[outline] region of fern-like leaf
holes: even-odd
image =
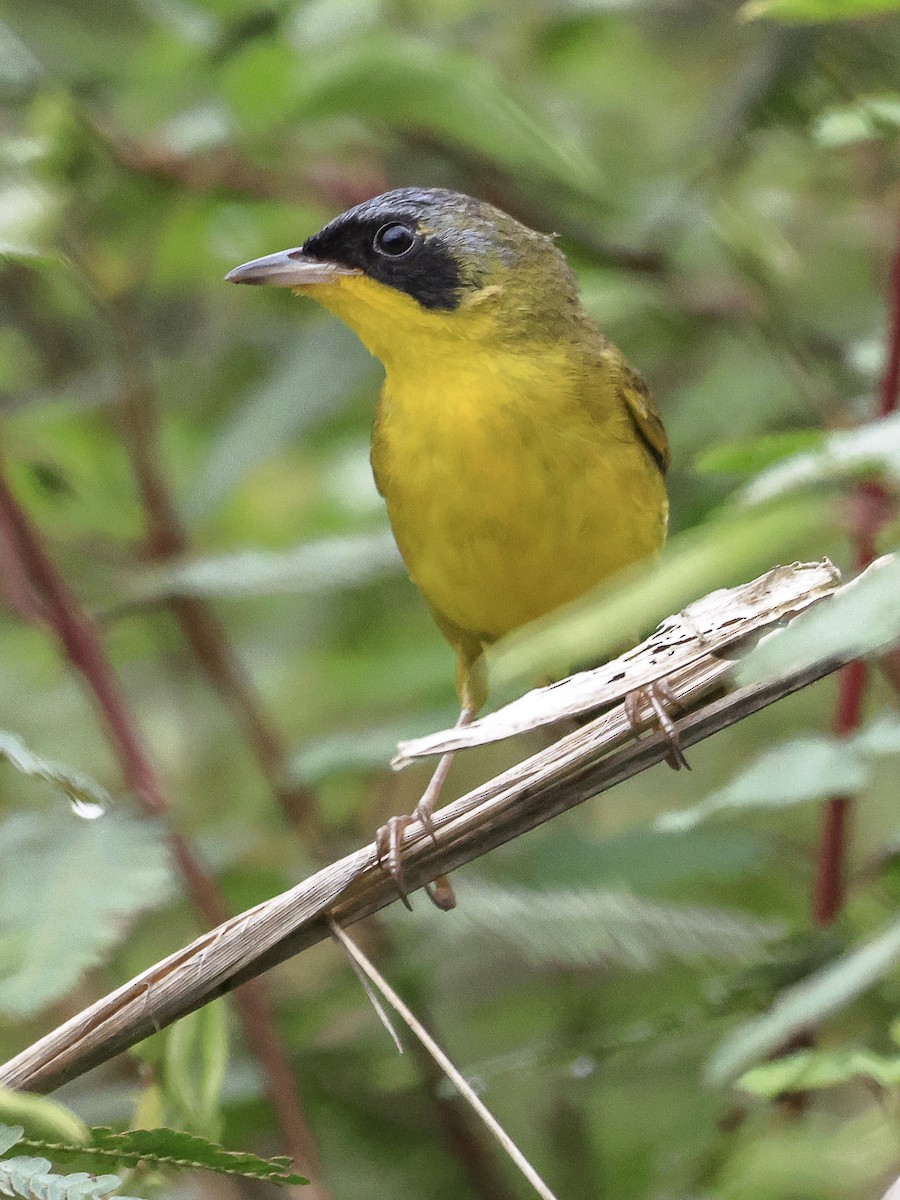
[[[65,1175],[53,1172],[51,1163],[47,1158],[22,1155],[0,1161],[0,1194],[10,1197],[19,1197],[23,1200],[101,1200],[115,1192],[121,1185],[121,1179],[115,1174],[94,1175],[81,1171]],[[23,1127],[0,1125],[0,1154],[4,1154],[23,1140]],[[129,1197],[119,1196],[116,1200],[133,1200]]]
[[[20,1197],[24,1200],[91,1200],[109,1196],[121,1186],[121,1179],[115,1175],[92,1176],[85,1172],[77,1172],[70,1175],[62,1175],[52,1172],[50,1162],[43,1158],[19,1156],[14,1158],[0,1161],[0,1191],[11,1197]],[[117,1200],[133,1200],[128,1197],[118,1197]]]
[[[87,1145],[71,1145],[27,1139],[22,1143],[27,1149],[52,1155],[55,1160],[75,1159],[90,1166],[110,1165],[118,1169],[135,1167],[140,1163],[161,1169],[204,1170],[222,1174],[265,1180],[284,1185],[306,1184],[308,1180],[292,1171],[292,1160],[284,1155],[266,1159],[247,1152],[228,1150],[211,1140],[183,1131],[166,1128],[142,1129],[119,1132],[101,1126],[90,1129],[90,1139]]]
[[[611,964],[630,970],[650,970],[672,963],[692,964],[703,961],[746,962],[758,960],[762,948],[780,934],[780,927],[743,914],[725,910],[648,901],[625,892],[585,889],[544,891],[469,884],[456,919],[430,931],[432,949],[446,938],[471,938],[473,933],[486,935],[494,945],[499,938],[534,964],[588,966]]]

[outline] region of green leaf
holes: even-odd
[[[20,1124],[27,1132],[28,1137],[71,1143],[87,1142],[89,1135],[88,1127],[68,1108],[48,1098],[0,1086],[0,1121],[5,1127],[11,1123]],[[0,1154],[5,1153],[8,1146],[0,1146]]]
[[[612,966],[639,971],[657,969],[671,963],[745,962],[757,961],[761,949],[781,933],[781,927],[732,911],[650,901],[624,892],[592,890],[534,890],[469,884],[461,890],[462,901],[452,922],[429,924],[429,952],[450,953],[453,941],[480,936],[489,944],[502,940],[530,962],[546,966]]]
[[[716,826],[700,828],[674,840],[650,827],[633,827],[603,836],[591,835],[589,830],[552,822],[540,839],[520,839],[510,857],[512,869],[511,881],[545,888],[589,886],[651,892],[665,896],[686,885],[705,889],[707,881],[724,882],[760,874],[772,856],[769,843],[748,830]]]
[[[852,105],[844,105],[826,109],[818,118],[813,130],[813,135],[820,145],[830,148],[839,148],[874,139],[896,137],[900,129],[900,94],[886,94],[882,96],[863,97]]]
[[[838,656],[864,656],[888,647],[900,637],[900,554],[874,565],[836,595],[795,618],[788,627],[765,636],[755,648],[739,662],[734,676],[741,685],[790,674],[827,658]]]
[[[688,809],[666,813],[657,818],[655,826],[659,831],[680,832],[693,828],[710,816],[731,809],[762,809],[781,808],[823,799],[835,794],[858,794],[870,783],[871,775],[870,757],[900,753],[900,720],[891,714],[886,714],[851,739],[817,735],[793,739],[762,754],[727,785]]]
[[[402,562],[390,529],[381,529],[374,532],[321,538],[281,551],[245,550],[149,568],[133,574],[124,582],[129,599],[144,602],[175,596],[230,598],[291,593],[312,595],[362,586],[376,579],[402,570]]]
[[[0,22],[0,83],[6,91],[27,91],[41,79],[43,70],[39,60],[33,55],[28,47],[5,22]]]
[[[42,1150],[56,1159],[73,1157],[82,1160],[113,1163],[121,1170],[143,1164],[163,1169],[206,1170],[222,1174],[268,1180],[274,1183],[289,1185],[305,1184],[309,1181],[292,1171],[293,1162],[288,1156],[276,1156],[266,1159],[250,1153],[228,1150],[208,1139],[182,1131],[167,1128],[141,1129],[120,1132],[104,1127],[95,1127],[90,1130],[90,1142],[88,1146],[57,1144],[28,1141],[28,1148]]]
[[[92,822],[73,821],[65,811],[50,811],[16,813],[0,825],[0,857],[5,865],[0,877],[0,1011],[14,1018],[33,1014],[72,989],[86,968],[101,961],[108,950],[126,935],[128,922],[141,911],[162,904],[172,893],[167,851],[160,831],[150,822],[114,812]]]
[[[708,1065],[706,1074],[711,1081],[721,1083],[741,1075],[753,1064],[776,1052],[802,1030],[816,1026],[830,1016],[846,1007],[882,979],[893,973],[900,959],[900,922],[896,922],[875,937],[797,985],[786,990],[777,998],[769,1012],[743,1024],[722,1043]]]
[[[699,455],[695,461],[696,468],[703,472],[722,474],[754,474],[790,456],[819,447],[825,439],[825,433],[819,429],[806,429],[766,435],[756,438],[712,447]]]
[[[634,642],[640,633],[714,588],[737,585],[779,561],[790,561],[823,525],[825,501],[817,496],[794,497],[750,512],[730,512],[702,527],[672,536],[658,561],[645,562],[605,583],[575,602],[505,637],[488,653],[493,684],[565,675],[574,665],[600,661]]]
[[[263,41],[254,41],[243,47],[240,53],[229,58],[219,76],[221,93],[240,122],[245,133],[250,136],[268,133],[274,121],[288,120],[296,90],[295,84],[297,59],[291,47],[284,42],[267,39]]]
[[[176,1022],[166,1036],[165,1069],[164,1079],[166,1099],[174,1103],[184,1121],[192,1131],[207,1137],[219,1137],[221,1118],[219,1100],[228,1064],[228,1043],[227,1010],[223,1002],[213,1002]]]
[[[0,192],[0,256],[29,259],[44,256],[48,251],[49,232],[59,207],[59,200],[46,186],[24,180],[7,184]]]
[[[80,816],[97,817],[111,804],[111,798],[106,789],[84,774],[54,761],[34,754],[17,735],[0,729],[0,758],[27,776],[45,781],[62,790]]]
[[[182,154],[202,152],[226,143],[234,132],[234,123],[226,107],[218,102],[206,101],[180,113],[169,121],[162,132],[161,140],[175,151]]]
[[[835,739],[813,736],[795,739],[765,753],[725,787],[713,793],[700,803],[688,809],[664,814],[656,819],[655,826],[660,831],[675,832],[691,829],[711,815],[730,809],[780,808],[820,799],[835,793],[857,794],[869,781],[870,773],[866,765],[843,744]]]
[[[864,477],[874,473],[883,474],[893,481],[900,482],[900,413],[859,426],[851,431],[839,431],[826,436],[821,446],[793,456],[762,472],[743,492],[742,501],[748,504],[760,504],[802,488],[827,482]]]
[[[750,0],[739,9],[739,16],[746,20],[765,18],[801,23],[839,20],[848,20],[900,11],[900,0]]]
[[[889,1059],[865,1050],[843,1050],[818,1049],[799,1052],[756,1067],[743,1074],[737,1081],[738,1086],[749,1093],[774,1099],[787,1092],[797,1092],[838,1086],[860,1077],[872,1080],[884,1087],[894,1087],[900,1084],[900,1059]]]
[[[887,711],[875,718],[849,740],[854,750],[865,756],[889,755],[900,753],[900,720],[895,713]]]

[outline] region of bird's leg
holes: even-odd
[[[412,814],[391,817],[388,822],[377,831],[375,841],[378,865],[384,866],[391,876],[405,906],[411,910],[405,886],[402,859],[402,843],[406,829],[417,820],[436,843],[432,816],[451,767],[456,752],[452,751],[442,756],[424,792]],[[455,908],[455,897],[447,876],[442,875],[431,885],[426,885],[427,894],[438,907],[447,910]],[[474,719],[475,711],[473,707],[463,707],[454,727],[459,728],[469,724]]]
[[[691,769],[681,748],[677,729],[670,715],[670,710],[678,707],[678,702],[664,678],[635,689],[626,695],[623,701],[626,715],[636,737],[647,723],[642,717],[642,707],[646,706],[651,710],[653,723],[657,725],[667,741],[666,763],[673,769]]]

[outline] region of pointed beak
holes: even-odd
[[[304,254],[301,249],[295,248],[279,252],[250,261],[231,270],[225,277],[225,281],[234,283],[292,288],[332,283],[339,277],[360,275],[361,271],[332,262],[315,259]]]

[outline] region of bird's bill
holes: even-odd
[[[360,270],[336,263],[312,258],[298,248],[282,251],[252,260],[233,269],[225,277],[226,281],[234,283],[293,288],[329,284],[344,276],[356,276],[361,274]]]

